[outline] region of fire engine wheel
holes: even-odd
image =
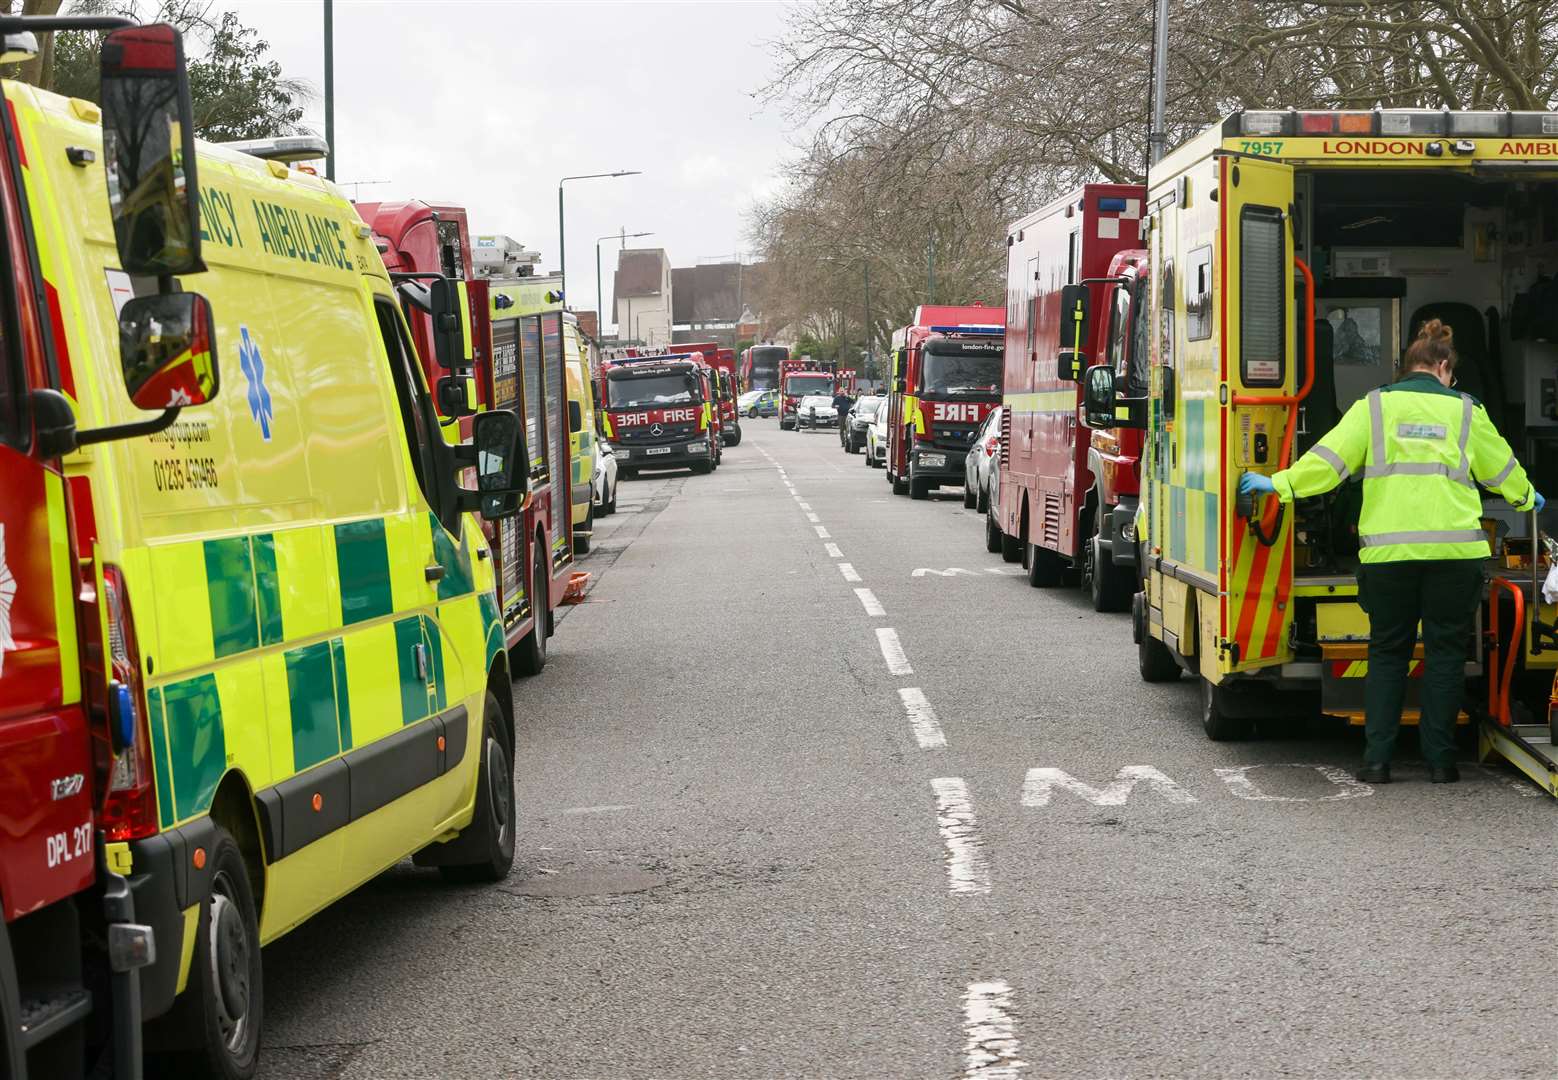
[[[1053,588],[1062,584],[1067,567],[1064,559],[1057,553],[1049,549],[1029,543],[1024,561],[1027,571],[1027,579],[1030,586],[1037,588]]]
[[[892,492],[896,495],[903,495],[909,493],[909,479],[900,477],[895,474],[890,474],[889,478],[892,485]]]
[[[1024,544],[1020,538],[1005,534],[1004,530],[999,532],[1000,553],[1004,561],[1008,563],[1020,563],[1024,554]]]
[[[471,863],[440,865],[439,870],[445,880],[458,883],[491,883],[504,880],[510,872],[515,852],[516,812],[511,750],[508,746],[501,707],[496,695],[489,691],[485,699],[484,726],[476,794],[475,813],[472,822],[461,834],[462,840],[467,832],[474,833],[482,845],[477,858]]]
[[[549,585],[546,568],[545,546],[538,540],[537,544],[535,565],[533,569],[531,591],[533,622],[531,631],[514,647],[512,659],[513,665],[518,674],[525,676],[538,675],[545,667],[547,660],[547,633],[550,621],[549,602]]]
[[[1212,741],[1232,741],[1247,738],[1252,732],[1252,722],[1247,717],[1236,714],[1236,709],[1230,709],[1232,692],[1226,685],[1215,685],[1203,678],[1201,687],[1202,695],[1202,722],[1205,733]]]
[[[1176,681],[1180,676],[1181,668],[1167,645],[1151,635],[1147,625],[1146,596],[1145,592],[1137,592],[1132,600],[1133,635],[1138,649],[1138,665],[1140,677],[1144,682],[1157,683]]]
[[[742,436],[741,430],[738,423],[734,428],[729,438],[727,445],[734,447],[740,444]]]
[[[1134,574],[1126,568],[1117,566],[1113,561],[1111,553],[1100,545],[1099,539],[1096,535],[1088,541],[1085,572],[1087,578],[1090,596],[1094,610],[1098,612],[1111,612],[1124,611],[1129,608],[1135,585]]]
[[[923,500],[927,499],[932,487],[929,481],[914,478],[911,473],[909,484],[909,492],[911,500]]]
[[[1002,534],[994,515],[993,508],[987,506],[986,511],[985,536],[987,552],[996,553],[1002,551]]]
[[[699,461],[691,464],[690,468],[693,473],[699,475],[706,475],[712,472],[713,466],[711,462],[705,461]]]
[[[165,1063],[163,1072],[154,1067],[148,1074],[245,1080],[256,1072],[263,1013],[262,968],[256,909],[244,859],[231,833],[217,825],[209,853],[212,874],[210,894],[200,905],[187,988],[166,1016],[157,1021],[147,1040],[154,1045],[171,1047],[177,1060]]]

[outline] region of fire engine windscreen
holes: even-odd
[[[818,373],[814,374],[792,375],[787,379],[784,391],[787,395],[797,396],[820,395],[832,397],[834,389],[834,380],[832,374]]]
[[[932,343],[926,349],[923,364],[923,385],[925,394],[983,394],[999,392],[1002,384],[1003,358],[1000,348],[979,343],[977,348],[959,343],[943,345]]]
[[[623,408],[696,403],[698,399],[692,377],[683,373],[674,372],[649,375],[612,374],[607,378],[609,408]]]

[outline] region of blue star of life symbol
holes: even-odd
[[[274,413],[272,398],[264,382],[265,367],[258,344],[252,340],[247,326],[241,326],[240,366],[248,384],[247,400],[253,418],[259,422],[264,441],[271,440],[271,429]]]

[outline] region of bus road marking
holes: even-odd
[[[955,895],[983,895],[991,892],[990,869],[967,786],[961,777],[941,777],[931,781],[936,800],[938,828],[944,842],[949,891]]]
[[[856,588],[855,593],[860,600],[868,616],[875,617],[885,616],[885,610],[869,588]]]
[[[842,575],[847,582],[858,583],[863,580],[850,562],[841,562],[836,564]]]
[[[924,750],[946,748],[946,740],[938,718],[921,688],[901,688],[898,692],[919,746]]]
[[[890,673],[894,675],[906,675],[913,674],[913,669],[909,662],[895,629],[891,628],[877,628],[876,633],[881,651]]]
[[[995,980],[971,983],[963,999],[965,1043],[963,1079],[968,1080],[1015,1080],[1027,1063],[1019,1058],[1020,1049],[1010,1014],[1011,987],[1004,981]]]

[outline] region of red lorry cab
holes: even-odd
[[[794,428],[796,424],[797,409],[802,398],[815,395],[831,397],[835,394],[836,374],[818,362],[808,359],[792,358],[782,360],[779,365],[780,406],[779,425],[782,430]]]
[[[439,274],[465,286],[471,333],[470,368],[452,373],[439,365],[431,335],[430,316],[413,304],[402,304],[430,387],[448,375],[469,376],[475,394],[470,409],[511,408],[527,422],[532,460],[532,495],[519,514],[494,522],[482,521],[494,559],[500,611],[516,672],[536,674],[546,662],[546,643],[573,570],[570,500],[571,456],[561,310],[495,319],[491,291],[503,283],[474,278],[467,210],[463,207],[408,201],[357,204],[358,212],[371,228],[390,274]],[[441,394],[433,394],[442,415],[449,415]],[[468,437],[468,415],[460,423],[460,438]]]
[[[721,454],[719,411],[715,406],[714,372],[698,354],[666,353],[650,355],[631,355],[606,360],[600,365],[598,391],[604,434],[618,460],[619,475],[632,476],[642,469],[689,468],[696,473],[708,473],[718,466]]]
[[[734,446],[740,443],[741,434],[737,405],[738,387],[736,355],[733,349],[721,348],[716,342],[681,344],[674,347],[679,352],[695,354],[711,370],[712,400],[715,404],[722,446]]]
[[[1136,185],[1090,183],[1013,224],[1009,232],[1006,340],[1001,454],[990,534],[1008,557],[1020,557],[1034,586],[1054,586],[1078,577],[1089,587],[1098,610],[1119,610],[1128,605],[1136,577],[1133,520],[1137,498],[1141,432],[1135,428],[1090,432],[1081,420],[1082,366],[1118,347],[1122,366],[1136,336],[1145,330],[1145,259],[1139,231],[1145,189]],[[1068,285],[1073,295],[1085,291],[1087,319],[1076,322],[1076,306],[1062,303]],[[1145,397],[1145,384],[1134,392]]]
[[[893,333],[893,373],[889,394],[886,461],[887,477],[895,493],[922,499],[943,483],[963,484],[966,457],[979,427],[1001,399],[1002,384],[1003,320],[1001,311],[977,303],[964,306],[922,305],[916,309],[914,323]]]

